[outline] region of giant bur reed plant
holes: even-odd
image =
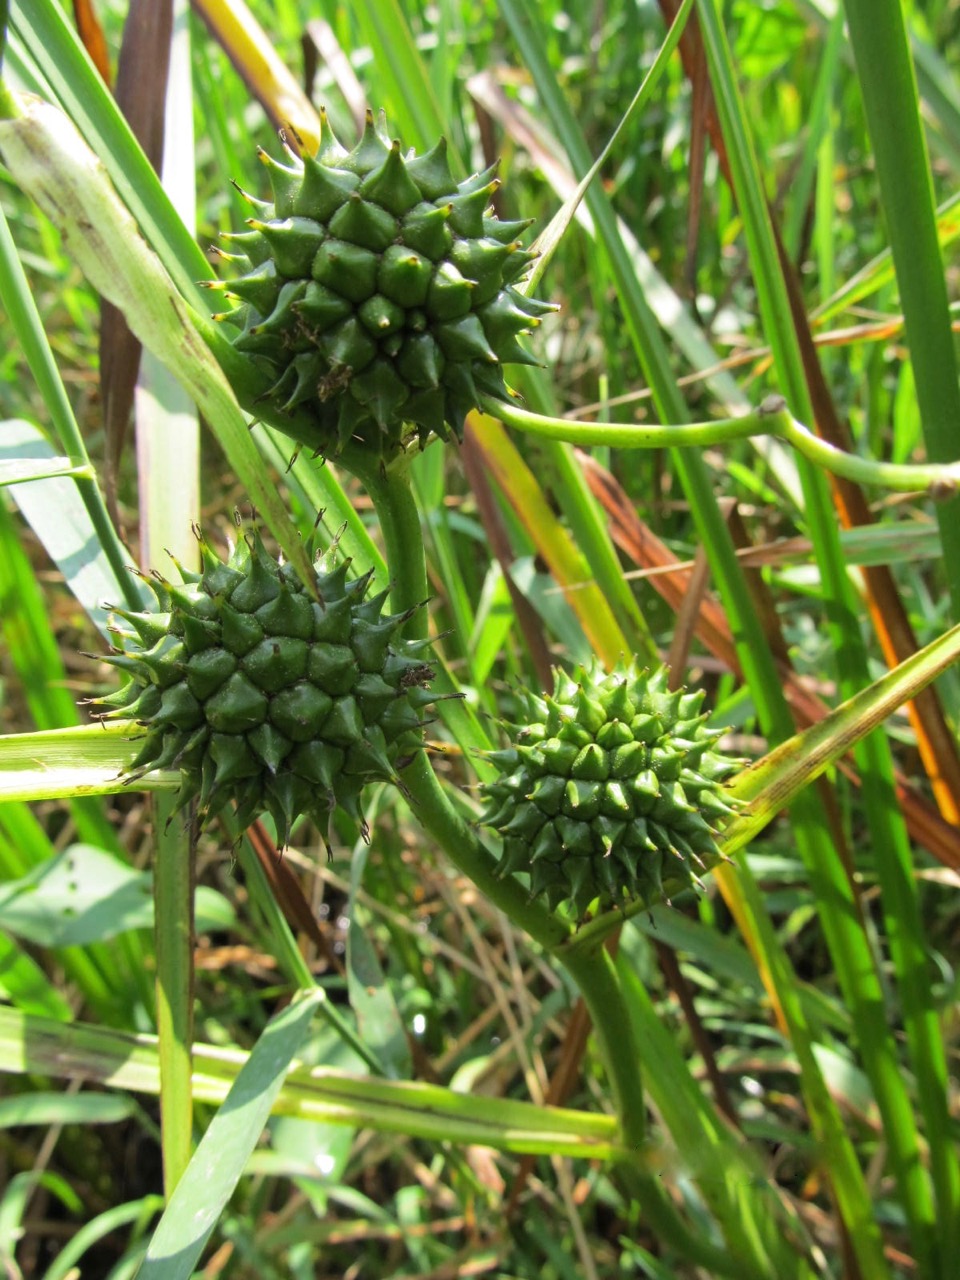
[[[159,1043],[39,1019],[22,982],[2,1025],[4,1067],[57,1076],[64,1053],[83,1075],[161,1093],[168,1208],[147,1250],[142,1274],[189,1275],[271,1111],[426,1139],[592,1158],[639,1241],[621,1257],[651,1273],[771,1276],[892,1275],[855,1132],[837,1102],[836,1009],[815,1003],[800,981],[748,859],[728,862],[787,804],[849,1014],[869,1104],[877,1106],[902,1233],[919,1275],[948,1276],[958,1181],[932,981],[916,972],[919,917],[902,856],[905,839],[882,722],[956,660],[960,637],[941,627],[926,647],[871,684],[856,678],[862,639],[818,464],[849,480],[945,497],[955,490],[958,468],[844,450],[802,425],[810,408],[805,371],[716,6],[699,10],[726,149],[782,391],[789,397],[690,424],[646,296],[551,68],[537,17],[523,4],[502,13],[581,183],[544,237],[539,265],[517,239],[525,222],[493,216],[491,174],[456,179],[459,159],[437,136],[465,137],[441,120],[414,42],[389,6],[361,6],[360,33],[375,45],[388,21],[383,92],[421,153],[412,157],[371,117],[354,149],[343,147],[276,68],[259,82],[239,3],[201,6],[236,61],[279,115],[289,147],[286,164],[266,161],[271,197],[228,245],[243,254],[215,282],[52,3],[12,9],[0,145],[12,177],[54,221],[74,261],[195,399],[286,560],[269,557],[257,533],[226,563],[203,545],[203,570],[153,578],[154,610],[135,579],[118,575],[122,650],[109,658],[131,681],[107,699],[109,726],[6,738],[2,758],[8,802],[152,787],[223,821],[297,998],[267,1025],[247,1058],[196,1043],[191,1025],[190,831],[158,815],[156,908]],[[445,444],[463,437],[465,463],[486,462],[521,525],[526,465],[483,413],[540,438],[607,449],[670,448],[724,600],[733,655],[761,730],[782,743],[747,769],[716,751],[696,694],[653,666],[652,631],[617,581],[603,610],[573,604],[597,656],[505,710],[475,685],[484,712],[513,726],[507,750],[460,701],[428,631],[426,529],[452,611],[468,616],[449,529],[430,510],[448,479]],[[277,901],[296,918],[271,849],[259,864],[241,830],[266,813],[279,845],[297,845],[306,815],[333,844],[351,817],[378,842],[390,828],[368,783],[387,780],[448,860],[583,995],[613,1116],[476,1097],[422,1081],[391,1081],[411,1068],[389,1032],[397,1013],[368,946],[351,924],[350,1017],[333,1006],[297,951]],[[666,935],[679,915],[661,904],[713,869],[796,1070],[810,1131],[812,1168],[828,1187],[837,1233],[827,1251],[803,1213],[699,1085],[647,991],[640,928],[651,911]],[[801,453],[804,502],[847,700],[794,737],[771,654],[713,494],[703,450],[776,433]],[[507,365],[532,359],[516,338],[549,309],[531,298],[582,199],[589,203],[601,252],[663,425],[557,418],[542,380],[524,383],[528,408],[514,403]],[[856,883],[832,843],[843,835],[807,788],[854,747],[875,844],[896,977],[903,986],[917,1097],[913,1098],[884,1014],[880,967]],[[343,562],[318,574],[262,463],[239,407],[304,446],[285,483],[309,530],[320,504],[342,511],[359,576]],[[88,519],[117,564],[118,546],[69,413],[57,419],[65,462],[47,460],[37,434],[7,479],[41,485],[52,469],[82,489]],[[565,513],[604,582],[618,572],[595,509],[572,478],[570,450],[546,445]],[[485,787],[486,810],[436,769],[419,713],[429,702]],[[13,253],[5,252],[4,288],[38,377],[56,378]],[[317,1012],[372,1077],[294,1064]],[[527,531],[562,584],[576,560],[546,503],[540,528]],[[383,553],[378,594],[364,600],[368,568],[380,557],[336,477],[355,480],[374,511]],[[693,5],[686,3],[623,122],[650,103]],[[526,1273],[549,1243],[532,1231],[515,1249],[499,1238],[492,1264]],[[199,1103],[225,1101],[191,1157],[190,1087]],[[84,142],[57,109],[24,97],[17,85],[43,81],[83,127]],[[660,1178],[661,1127],[683,1168],[673,1196]],[[194,278],[241,301],[211,321]],[[273,463],[290,454],[263,428],[257,439]],[[579,1266],[594,1266],[581,1237]]]

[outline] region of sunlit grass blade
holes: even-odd
[[[496,420],[477,415],[474,428],[488,465],[501,488],[515,506],[516,512],[561,587],[583,587],[570,592],[568,600],[596,651],[613,667],[623,653],[631,649],[608,604],[596,587],[591,584],[585,562],[569,535],[552,513],[536,479]]]
[[[363,0],[354,7],[359,24],[371,47],[376,53],[378,73],[389,94],[391,113],[409,145],[421,150],[430,145],[438,134],[447,132],[448,122],[443,119],[439,102],[433,90],[432,80],[414,40],[399,0]]]
[[[195,283],[213,274],[201,250],[176,213],[159,180],[60,7],[51,0],[30,0],[30,4],[11,4],[11,28],[90,147],[103,162],[112,181],[183,296],[200,304],[202,296]]]
[[[693,0],[683,0],[654,61],[626,111],[603,149],[548,225],[537,237],[534,246],[540,255],[524,284],[524,292],[534,292],[569,226],[590,184],[595,180],[630,121],[646,106],[658,84],[668,62],[679,42],[693,6]]]
[[[725,829],[722,841],[723,852],[732,853],[741,848],[787,804],[800,787],[809,783],[849,750],[857,740],[883,723],[891,713],[960,658],[960,629],[958,625],[902,664],[837,708],[824,719],[775,748],[761,760],[738,775],[731,789],[747,806],[747,811],[733,819]]]
[[[891,803],[893,792],[892,763],[887,739],[879,732],[863,737],[856,751],[893,960],[898,976],[912,1061],[920,1082],[920,1106],[925,1117],[937,1193],[951,1222],[960,1219],[960,1161],[948,1134],[946,1066],[933,993],[925,965],[926,946],[912,870],[912,856],[902,815]],[[753,145],[716,4],[703,4],[701,21],[713,83],[765,327],[784,392],[801,415],[808,415],[810,400]],[[874,1073],[874,1086],[887,1123],[893,1164],[910,1214],[913,1241],[921,1267],[933,1275],[943,1275],[944,1257],[934,1229],[930,1189],[916,1161],[920,1138],[901,1082],[892,1069],[896,1048],[875,1016],[862,965],[852,965],[847,971],[848,995],[865,1030],[861,1033],[867,1070],[876,1073],[886,1056],[885,1088]],[[841,692],[849,698],[862,686],[867,657],[856,619],[857,604],[840,551],[834,513],[822,478],[805,465],[801,472],[827,610],[827,624],[833,634]],[[941,434],[948,418],[960,421],[960,401],[948,322],[945,327],[950,349],[949,372],[925,363],[932,349],[942,351],[942,335],[928,331],[939,324],[936,300],[943,294],[942,268],[936,243],[929,175],[915,108],[903,100],[881,126],[891,131],[904,112],[911,114],[918,154],[907,161],[913,178],[912,201],[924,200],[923,225],[930,250],[923,268],[928,276],[934,259],[942,277],[926,312],[920,294],[913,295],[920,325],[916,340],[927,339],[923,365],[915,365],[918,379],[925,368],[932,379],[928,408]],[[889,41],[903,17],[898,6],[891,6],[883,23],[862,9],[864,30],[885,33],[876,45],[867,36],[876,94],[884,111],[905,92],[903,75],[895,61],[897,50]],[[901,193],[911,185],[900,171],[901,145],[888,134],[884,143],[901,213],[906,218],[907,202]],[[832,913],[846,908],[827,899],[820,904],[825,930],[838,940],[843,933],[867,958],[867,939],[856,940]],[[903,223],[899,243],[909,263],[923,237]],[[942,434],[931,456],[938,460],[952,456]],[[866,1049],[878,1035],[887,1042],[884,1054]],[[937,509],[942,535],[948,503]],[[944,555],[949,563],[952,545],[944,540]],[[893,238],[894,258],[898,259],[898,240]],[[948,394],[943,379],[954,379]]]
[[[71,1021],[72,1011],[64,996],[48,978],[40,965],[6,933],[0,930],[0,990],[4,998],[25,1014],[55,1019],[59,1021]],[[0,1109],[0,1125],[3,1125],[3,1113]]]
[[[638,976],[636,935],[627,931],[622,941],[618,968],[626,993],[630,1016],[650,1058],[662,1064],[661,1069],[648,1073],[648,1088],[676,1146],[676,1156],[684,1174],[696,1181],[702,1196],[726,1231],[731,1252],[746,1274],[773,1277],[815,1275],[812,1263],[803,1257],[803,1231],[788,1227],[789,1209],[764,1187],[763,1174],[750,1155],[739,1147],[690,1072],[672,1036],[657,1014]],[[796,1230],[798,1248],[788,1242]],[[877,1277],[887,1274],[882,1267]]]
[[[125,603],[136,608],[143,608],[143,597],[138,583],[130,571],[132,561],[114,533],[115,556],[109,559],[77,481],[65,476],[52,476],[42,483],[10,486],[10,494],[53,562],[60,570],[69,589],[102,634],[106,635],[109,619],[108,603]],[[0,457],[13,458],[26,451],[39,455],[51,449],[37,427],[24,421],[9,421],[0,428]],[[62,708],[60,724],[72,723],[76,718],[75,711],[68,716],[65,684],[61,675],[46,697],[60,702]],[[36,584],[31,588],[21,576],[24,588],[37,598],[40,618],[43,610]],[[53,727],[53,720],[38,721],[39,727]]]
[[[202,317],[180,296],[164,268],[142,239],[100,167],[66,118],[56,108],[31,102],[25,115],[11,98],[5,108],[15,116],[0,122],[0,147],[8,164],[32,197],[62,224],[59,228],[94,287],[122,310],[137,337],[172,371],[204,414],[258,509],[305,582],[313,581],[309,562],[276,490],[264,473],[262,463],[229,385],[200,332]]]
[[[152,1010],[153,995],[139,936],[135,933],[126,933],[114,942],[88,944],[84,946],[69,945],[55,950],[58,964],[84,1002],[84,1007],[110,1025],[126,1025],[132,1017],[142,1016]],[[0,806],[0,874],[7,880],[31,876],[38,866],[56,856],[56,851],[44,829],[26,804],[3,802]]]
[[[110,1208],[92,1218],[81,1227],[65,1245],[44,1275],[43,1280],[68,1280],[78,1274],[77,1264],[92,1247],[107,1238],[113,1238],[122,1227],[131,1226],[137,1229],[134,1235],[141,1235],[146,1229],[151,1218],[162,1209],[162,1200],[159,1196],[148,1195],[140,1199]]]
[[[930,170],[902,6],[894,0],[869,5],[860,0],[846,0],[845,8],[897,276],[923,429],[929,455],[935,461],[955,459],[960,451],[960,390],[943,261],[938,241]],[[960,613],[960,499],[937,510],[955,619]],[[960,1172],[954,1175],[948,1201],[950,1222],[960,1223]],[[946,1256],[954,1255],[960,1235],[959,1227]]]
[[[294,1065],[280,1086],[272,1106],[274,1113],[424,1137],[488,1145],[500,1150],[589,1155],[600,1160],[622,1157],[615,1119],[609,1115],[536,1105],[511,1099],[459,1092],[421,1081],[387,1081],[326,1068]],[[127,1034],[81,1023],[65,1026],[0,1006],[0,1072],[35,1073],[60,1079],[75,1073],[128,1091],[156,1095],[160,1084],[155,1036]],[[251,1055],[239,1049],[194,1044],[194,1089],[198,1099],[220,1105]],[[302,997],[314,1012],[321,994]]]
[[[80,478],[90,480],[94,478],[95,472],[89,464],[76,465],[69,458],[53,456],[46,458],[0,459],[0,488],[12,485],[53,478]],[[0,423],[0,433],[6,424]]]
[[[866,263],[823,302],[811,312],[811,318],[821,329],[843,312],[849,310],[880,291],[896,279],[892,252],[888,247]],[[960,235],[960,192],[938,207],[936,217],[938,241],[942,249],[948,248]]]
[[[70,404],[24,272],[4,213],[0,208],[0,299],[9,316],[17,341],[25,354],[61,448],[76,465],[89,466],[86,445]],[[108,515],[101,492],[94,477],[81,473],[75,477],[76,488],[99,544],[99,556],[110,565],[120,596],[134,609],[140,606],[140,590],[126,573],[126,552]],[[0,447],[15,438],[19,449],[33,432],[39,448],[25,450],[28,457],[56,453],[30,423],[4,424]]]
[[[193,7],[207,24],[242,77],[249,89],[269,111],[276,128],[281,129],[292,127],[310,151],[315,151],[320,139],[319,117],[289,69],[277,54],[268,36],[243,0],[197,0]]]
[[[292,1060],[307,1035],[321,994],[315,991],[300,994],[270,1022],[237,1075],[221,1107],[209,1125],[193,1157],[168,1200],[167,1207],[152,1238],[139,1273],[146,1280],[189,1280],[204,1246],[238,1182],[270,1114]]]
[[[108,726],[94,725],[35,733],[24,733],[0,737],[0,800],[32,800],[115,793],[126,785],[122,776],[137,753],[139,729],[130,723],[116,722]],[[137,787],[147,789],[169,789],[178,785],[178,774],[147,774],[136,782]]]

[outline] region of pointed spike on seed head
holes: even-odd
[[[591,733],[596,733],[607,720],[607,714],[602,704],[596,699],[591,697],[581,685],[575,701],[575,715],[576,721]]]
[[[419,156],[414,155],[406,161],[407,172],[418,187],[425,200],[434,201],[450,194],[457,187],[449,165],[446,137],[440,137],[433,147]]]
[[[360,187],[360,193],[364,198],[375,202],[399,219],[422,201],[421,191],[407,170],[407,166],[401,155],[400,142],[394,142],[380,165],[366,176]]]
[[[435,331],[439,345],[446,359],[450,361],[484,361],[494,364],[498,363],[498,354],[489,343],[480,320],[475,314],[469,314],[457,319],[438,324]]]
[[[382,164],[389,151],[389,146],[384,140],[375,124],[373,112],[368,108],[366,112],[364,128],[361,138],[354,148],[341,159],[339,166],[357,173],[363,177]]]
[[[500,165],[499,157],[486,169],[470,176],[458,185],[457,192],[462,195],[470,194],[481,190],[491,194],[502,184],[497,176]]]
[[[483,217],[482,222],[482,235],[497,240],[505,244],[517,241],[521,235],[533,225],[534,219],[517,220],[513,221],[501,220],[494,217]]]
[[[451,200],[441,205],[421,203],[404,216],[402,235],[403,243],[436,263],[450,250],[454,239],[450,227],[455,208]]]
[[[273,209],[271,202],[263,200],[254,196],[239,185],[240,184],[231,178],[231,184],[244,201],[245,201],[254,208],[267,211],[272,211]]]
[[[230,232],[224,231],[219,233],[221,238],[230,242],[238,247],[251,266],[257,266],[271,257],[271,246],[262,234],[257,229],[244,232]],[[232,260],[238,260],[236,255],[232,255]]]
[[[544,363],[525,349],[514,337],[501,342],[498,349],[499,360],[504,363],[524,365],[534,367],[545,367]]]
[[[585,911],[593,899],[599,896],[599,887],[596,883],[591,859],[584,857],[569,857],[563,864],[563,875],[566,882],[564,888],[570,890],[562,895],[571,899],[579,912]]]
[[[324,224],[356,190],[359,184],[359,176],[343,169],[333,167],[318,157],[305,156],[303,174],[301,184],[293,199],[292,214],[312,218]]]
[[[169,629],[170,619],[169,612],[164,614],[131,611],[114,606],[111,611],[130,625],[145,646],[155,645]]]
[[[228,262],[243,262],[248,261],[246,255],[230,254],[221,247],[217,245],[212,244],[208,246],[207,252],[220,260]],[[199,287],[214,287],[214,282],[198,281]]]
[[[251,305],[263,316],[269,315],[275,306],[281,285],[274,260],[269,259],[252,270],[230,282],[230,294]]]
[[[317,158],[329,166],[335,165],[348,154],[347,149],[341,144],[332,127],[325,107],[321,107],[319,112],[321,129],[317,154]]]
[[[496,179],[485,186],[457,194],[449,202],[452,207],[450,222],[453,229],[459,235],[469,237],[480,237],[483,233],[483,216],[491,198],[500,185],[500,180]]]
[[[328,222],[328,231],[330,235],[361,247],[377,254],[383,253],[397,238],[399,231],[399,224],[396,217],[386,206],[366,198],[365,182],[358,191],[353,192]]]
[[[504,878],[509,875],[519,872],[530,872],[529,853],[524,840],[517,840],[507,837],[503,843],[503,852],[497,867],[498,878]]]
[[[365,405],[373,418],[383,432],[387,432],[396,418],[396,414],[407,399],[409,394],[406,384],[397,373],[391,361],[384,359],[377,359],[354,380],[352,392],[361,404]]]
[[[294,199],[300,188],[303,175],[302,166],[298,163],[291,167],[286,166],[275,160],[263,148],[257,147],[257,158],[266,167],[273,195],[274,208],[278,217],[285,218],[294,212]],[[295,159],[294,155],[287,147],[288,154]]]

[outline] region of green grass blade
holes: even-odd
[[[73,478],[92,479],[96,476],[93,468],[87,464],[75,465],[69,458],[52,456],[48,458],[32,458],[0,460],[0,488],[12,485],[53,478]],[[0,432],[4,425],[0,422]]]
[[[41,966],[4,932],[0,931],[0,993],[19,1010],[26,1014],[50,1018],[60,1021],[70,1021],[73,1015],[69,1003],[47,976]],[[0,1125],[3,1125],[2,1101],[0,1101]]]
[[[84,947],[69,946],[55,950],[58,963],[89,1009],[109,1025],[128,1025],[131,1018],[143,1017],[152,1009],[152,994],[138,935],[131,932],[120,939],[118,944],[88,944]],[[2,803],[0,807],[0,875],[9,880],[34,874],[38,866],[55,858],[56,852],[45,831],[27,806],[19,803]]]
[[[845,0],[845,7],[896,272],[928,456],[935,461],[953,460],[960,454],[960,390],[943,261],[939,246],[930,170],[902,6],[899,0]],[[954,619],[960,617],[960,498],[939,506],[937,512],[944,549],[944,567],[952,596]],[[950,1188],[940,1187],[950,1205],[951,1243],[944,1256],[954,1257],[960,1240],[960,1177],[953,1176]]]
[[[101,633],[106,637],[109,615],[107,602],[125,601],[129,607],[142,608],[144,601],[139,585],[129,570],[133,561],[114,535],[118,555],[111,560],[104,552],[98,529],[90,517],[90,506],[84,500],[76,481],[66,477],[52,477],[42,483],[11,486],[9,492],[52,560],[62,573],[67,586]],[[29,422],[9,420],[0,425],[0,458],[14,459],[26,452],[36,455],[52,450],[36,427]],[[68,703],[61,677],[45,698],[61,707],[60,718],[55,722],[48,717],[37,722],[40,727],[76,722],[76,711]],[[42,625],[47,626],[41,594],[35,587],[31,593],[36,599]],[[31,588],[21,573],[20,588],[25,594]]]
[[[946,1067],[933,992],[926,971],[926,949],[905,822],[895,803],[892,761],[886,737],[879,732],[863,738],[855,752],[862,782],[864,806],[882,890],[887,930],[898,978],[913,1066],[921,1082],[919,1103],[926,1122],[938,1195],[951,1221],[960,1217],[960,1163],[948,1133]],[[809,416],[809,397],[757,161],[716,4],[704,3],[700,16],[709,63],[764,323],[784,391],[803,416]],[[879,979],[868,976],[870,949],[866,935],[859,938],[847,928],[845,902],[827,897],[820,905],[824,929],[847,953],[836,963],[857,1020],[865,1065],[874,1075],[874,1087],[887,1124],[891,1156],[911,1219],[912,1234],[921,1267],[941,1275],[930,1190],[917,1161],[919,1135],[902,1082],[893,1067],[897,1052],[888,1029],[875,1017],[874,998]],[[861,685],[868,661],[857,619],[858,607],[840,549],[834,511],[822,476],[801,465],[809,521],[824,590],[828,630],[832,633],[842,693],[850,698]],[[811,862],[811,874],[819,875],[824,868],[820,859],[833,856],[819,844],[816,849],[820,870]],[[928,208],[932,227],[932,204],[928,191]],[[953,390],[960,408],[955,374]]]
[[[202,306],[202,296],[195,282],[212,277],[212,269],[174,208],[161,183],[61,9],[51,0],[31,0],[11,5],[11,27],[91,149],[99,156],[116,188],[183,296]]]
[[[123,774],[137,753],[139,730],[129,722],[115,722],[109,725],[91,724],[68,729],[0,736],[0,801],[68,798],[72,796],[113,794],[124,788]],[[170,789],[178,785],[178,774],[149,774],[137,782],[138,789]]]
[[[214,1117],[170,1199],[149,1246],[139,1273],[141,1280],[188,1280],[261,1135],[291,1062],[306,1037],[321,994],[315,991],[300,994],[274,1018],[257,1042],[237,1076],[220,1110]]]
[[[630,1017],[639,1043],[644,1044],[648,1062],[658,1062],[658,1069],[647,1073],[647,1088],[673,1140],[683,1172],[697,1183],[702,1196],[722,1227],[733,1257],[745,1276],[770,1278],[813,1276],[813,1268],[788,1241],[784,1205],[764,1186],[764,1181],[751,1156],[736,1144],[692,1074],[669,1030],[663,1025],[638,975],[636,952],[637,935],[628,930],[623,936],[617,968],[626,993]]]
[[[0,208],[0,301],[8,313],[16,338],[24,353],[43,399],[61,447],[77,465],[90,465],[86,447],[68,399],[17,253],[6,218]],[[99,542],[99,554],[109,562],[122,598],[134,609],[140,607],[140,590],[126,572],[127,556],[107,511],[97,483],[92,477],[77,476],[77,488]],[[10,435],[8,425],[0,438],[0,444]]]
[[[143,241],[107,178],[69,121],[57,109],[43,103],[29,102],[25,114],[9,94],[5,106],[9,117],[0,121],[0,150],[21,184],[54,220],[90,282],[125,314],[132,331],[174,374],[210,423],[230,462],[290,561],[309,585],[314,581],[310,562],[248,432],[247,424],[226,379],[204,338],[211,325],[183,299],[157,257]]]
[[[80,1274],[77,1264],[91,1247],[129,1225],[145,1227],[150,1218],[162,1208],[162,1199],[158,1196],[148,1195],[141,1199],[111,1208],[97,1215],[81,1227],[70,1239],[44,1274],[43,1280],[67,1280]]]
[[[739,775],[731,788],[738,797],[750,803],[748,813],[734,818],[724,831],[724,852],[731,853],[743,847],[796,793],[798,789],[816,778],[836,760],[846,754],[858,739],[885,721],[895,709],[903,705],[960,658],[960,629],[958,625],[833,711],[821,721],[781,744]]]
[[[617,1145],[617,1121],[611,1116],[462,1092],[418,1081],[389,1081],[328,1068],[297,1066],[287,1076],[274,1103],[274,1113],[353,1126],[369,1126],[389,1132],[487,1145],[499,1150],[590,1155],[604,1161],[624,1155]],[[133,1035],[76,1022],[66,1026],[0,1006],[0,1071],[18,1074],[35,1073],[59,1079],[74,1072],[118,1088],[155,1096],[159,1089],[159,1070],[155,1036]],[[194,1087],[197,1098],[221,1105],[251,1055],[237,1049],[194,1044]]]
[[[438,133],[447,131],[429,74],[410,31],[406,18],[397,0],[364,0],[353,7],[360,26],[372,49],[376,51],[378,75],[386,87],[390,103],[392,120],[407,144],[423,150],[432,144]]]

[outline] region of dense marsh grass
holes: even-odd
[[[165,85],[121,3],[99,5],[109,92],[55,0],[9,5],[2,121],[23,89],[58,102],[99,158],[149,248],[121,229],[112,279],[26,197],[9,152],[0,180],[0,796],[0,1258],[11,1276],[205,1276],[842,1277],[948,1280],[958,1246],[956,899],[960,810],[957,511],[950,485],[892,468],[960,459],[960,408],[952,328],[960,124],[953,4],[746,4],[364,3],[349,7],[211,0],[175,5],[162,187],[122,120],[156,143]],[[322,466],[266,422],[250,430],[212,356],[182,335],[206,333],[213,244],[268,194],[256,147],[278,154],[277,125],[310,145],[320,105],[349,145],[368,105],[385,110],[391,132],[421,150],[443,132],[462,176],[501,158],[497,213],[545,229],[619,130],[538,280],[537,294],[559,305],[528,342],[543,367],[508,370],[527,410],[568,423],[553,440],[524,430],[521,415],[471,415],[462,445],[425,449],[401,484],[374,465]],[[406,606],[430,599],[410,625],[437,635],[437,691],[447,693],[405,790],[372,789],[363,813],[374,837],[338,812],[331,864],[318,831],[301,823],[281,859],[269,819],[241,834],[226,820],[199,836],[170,812],[170,777],[117,788],[116,773],[135,750],[121,732],[91,731],[82,699],[110,689],[106,601],[134,608],[142,590],[128,563],[170,574],[169,549],[188,566],[197,559],[191,520],[222,547],[252,513],[294,561],[315,530]],[[729,751],[763,764],[736,782],[744,807],[704,888],[645,909],[558,920],[513,880],[495,878],[477,826],[480,783],[524,705],[518,689],[548,690],[551,665],[617,661],[669,662],[674,682],[703,688]],[[853,456],[871,484],[831,477],[789,423]],[[114,317],[102,325],[90,278],[120,304],[147,345],[135,399],[136,347]],[[774,394],[790,406],[783,439],[769,413],[749,440],[735,426]],[[629,427],[620,441],[580,434],[573,421]],[[680,10],[680,51],[655,61]]]

